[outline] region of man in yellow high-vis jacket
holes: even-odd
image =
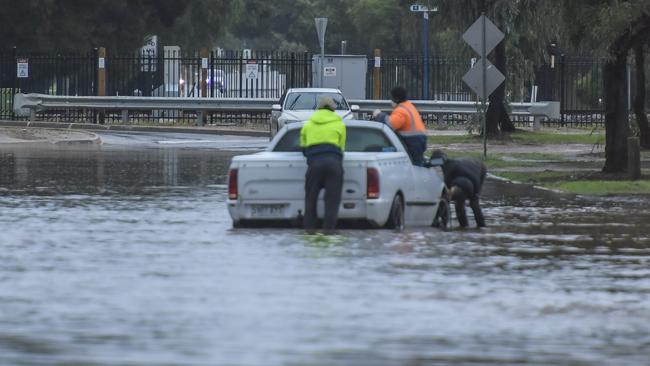
[[[323,226],[323,230],[330,231],[335,229],[341,198],[343,179],[343,171],[342,162],[346,139],[346,128],[341,117],[334,112],[336,107],[332,98],[324,97],[319,100],[318,109],[303,126],[300,133],[300,144],[307,159],[308,166],[305,185],[305,205],[304,226],[305,230],[314,230],[317,226],[317,200],[321,189],[325,188],[325,212]]]

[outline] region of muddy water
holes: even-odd
[[[332,238],[306,237],[298,230],[276,229],[232,230],[224,202],[226,169],[231,153],[212,150],[167,148],[100,151],[1,151],[0,160],[0,365],[499,365],[510,364],[555,365],[649,365],[650,355],[650,201],[646,198],[593,198],[565,196],[490,181],[486,188],[484,202],[488,229],[441,232],[430,228],[401,232],[348,230]]]

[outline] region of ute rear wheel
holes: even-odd
[[[402,197],[398,193],[394,198],[391,206],[390,213],[388,220],[385,225],[386,228],[395,230],[396,231],[400,231],[404,230],[405,224],[405,218],[404,205]]]

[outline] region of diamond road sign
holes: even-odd
[[[483,18],[485,18],[485,46],[486,54],[489,54],[504,38],[504,34],[499,30],[497,26],[486,17],[483,14],[475,23],[470,26],[466,32],[462,36],[463,40],[471,46],[473,50],[480,55],[483,52],[482,47],[483,36],[482,35],[482,30]]]
[[[481,15],[475,23],[464,33],[463,38],[482,58],[477,62],[473,64],[471,69],[463,77],[463,81],[480,97],[484,102],[487,98],[505,79],[504,75],[493,65],[487,59],[487,55],[504,39],[504,35],[485,15]],[[482,60],[485,59],[485,67]]]
[[[480,98],[485,100],[489,95],[505,81],[505,76],[492,64],[486,59],[487,66],[486,69],[486,84],[485,91],[488,95],[483,95],[484,91],[483,84],[483,73],[480,59],[463,77],[462,79]]]

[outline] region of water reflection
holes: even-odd
[[[3,151],[0,155],[0,365],[494,365],[513,364],[548,365],[647,365],[650,342],[650,217],[647,198],[624,199],[577,197],[491,182],[485,187],[484,207],[489,227],[483,230],[409,230],[400,234],[385,230],[341,230],[337,236],[305,235],[301,230],[267,229],[232,230],[226,207],[226,168],[232,153],[197,149],[103,149],[88,151]]]
[[[94,150],[68,149],[59,150],[49,149],[16,149],[9,151],[0,151],[0,186],[5,189],[34,190],[62,192],[94,192],[106,190],[122,191],[154,186],[166,187],[207,185],[221,183],[225,180],[227,167],[234,153],[212,150],[198,151],[187,149],[173,149]]]

